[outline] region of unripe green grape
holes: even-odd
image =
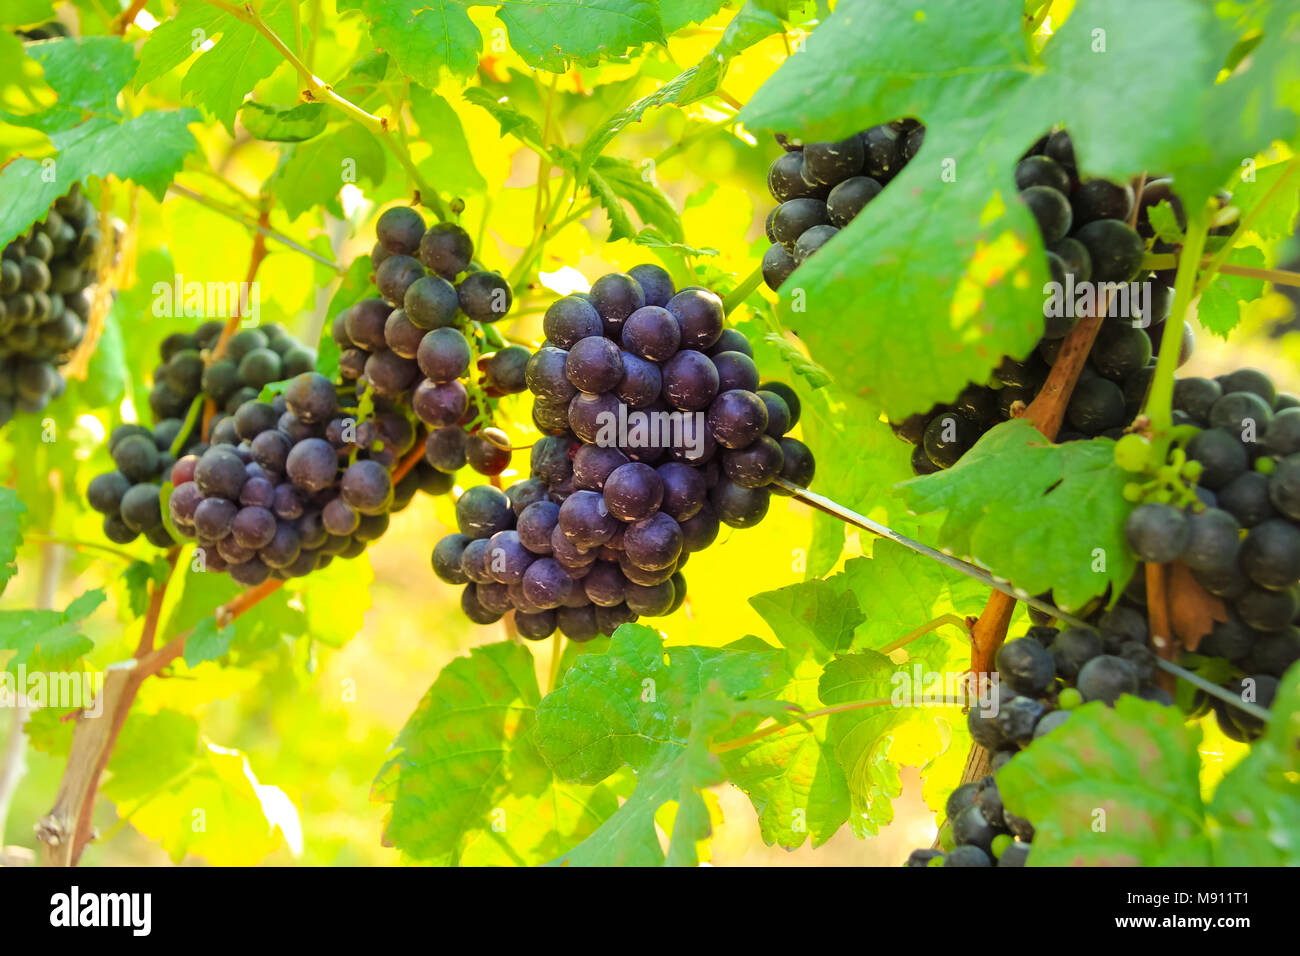
[[[1004,851],[1014,842],[1014,838],[1008,834],[1000,834],[995,836],[991,844],[992,854],[995,858],[1001,857]]]
[[[1158,503],[1167,504],[1172,503],[1173,497],[1173,493],[1168,487],[1162,487],[1152,495],[1150,500]]]
[[[1181,472],[1182,477],[1192,482],[1198,480],[1203,470],[1203,464],[1198,461],[1190,461],[1182,465]]]
[[[946,823],[940,829],[938,833],[938,841],[941,848],[946,852],[951,852],[955,845],[955,841],[953,836],[951,823]]]
[[[1276,466],[1276,462],[1273,458],[1267,457],[1260,457],[1255,462],[1254,467],[1257,472],[1267,475],[1273,474]]]
[[[1124,499],[1131,503],[1136,503],[1142,500],[1143,494],[1143,487],[1139,484],[1135,482],[1130,482],[1125,485],[1122,492]]]
[[[1114,458],[1117,465],[1122,469],[1129,472],[1142,472],[1148,468],[1150,460],[1150,443],[1140,435],[1130,434],[1124,436],[1117,441],[1114,450]]]
[[[1081,694],[1076,688],[1068,687],[1062,690],[1058,697],[1058,708],[1062,710],[1072,710],[1078,707],[1084,702]]]

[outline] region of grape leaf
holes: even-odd
[[[618,808],[614,792],[606,786],[572,786],[555,781],[531,741],[540,696],[530,651],[510,642],[478,647],[445,667],[399,735],[391,756],[376,778],[376,795],[392,804],[384,836],[412,859],[457,864],[480,860],[494,848],[500,849],[508,862],[534,866],[577,844]]]
[[[545,152],[541,129],[533,118],[521,112],[509,103],[508,98],[496,98],[483,87],[469,87],[463,91],[463,96],[467,101],[488,111],[499,123],[502,136],[512,135],[534,150]]]
[[[1194,156],[1218,124],[1200,109],[1206,82],[1220,58],[1208,8],[1188,0],[1158,0],[1146,14],[1158,18],[1166,45],[1153,83],[1150,38],[1121,0],[1082,1],[1056,31],[1036,65],[1020,36],[1021,0],[995,0],[978,4],[940,0],[918,17],[913,7],[879,0],[847,0],[758,91],[739,115],[746,128],[793,132],[807,139],[842,138],[870,124],[910,115],[928,124],[921,151],[870,206],[781,287],[782,304],[811,351],[839,381],[861,383],[860,395],[895,419],[952,397],[969,381],[984,381],[1002,354],[1027,355],[1042,332],[1040,291],[1045,278],[1040,239],[1021,202],[990,202],[1014,194],[1013,171],[1020,153],[1056,121],[1068,119],[1081,164],[1089,174],[1126,176],[1138,169],[1168,169],[1177,176],[1179,161]],[[907,316],[907,321],[860,323],[855,317],[865,314]],[[1143,88],[1143,111],[1131,110],[1132,89]],[[1148,118],[1154,112],[1171,120],[1152,131]]]
[[[1177,216],[1168,200],[1163,200],[1154,207],[1149,210],[1149,221],[1157,237],[1165,242],[1173,244],[1181,244],[1184,240],[1183,230],[1178,223]]]
[[[873,539],[870,559],[856,558],[847,562],[842,575],[832,579],[840,589],[855,595],[865,617],[852,636],[852,647],[880,649],[944,614],[978,615],[987,600],[988,588],[979,582],[945,565],[912,551],[888,539]]]
[[[632,123],[638,121],[651,108],[680,102],[681,93],[692,81],[697,71],[697,67],[691,67],[650,94],[639,99],[597,127],[589,134],[579,150],[579,160],[576,170],[576,179],[579,184],[585,183],[587,175],[595,161],[617,134]]]
[[[901,794],[901,783],[896,765],[888,759],[891,734],[913,717],[912,711],[886,703],[830,714],[826,737],[846,778],[851,799],[851,808],[848,818],[855,833],[861,838],[871,835],[893,819],[892,799]],[[899,668],[889,658],[873,651],[863,651],[838,657],[827,664],[820,680],[818,691],[821,701],[828,706],[875,701],[889,701],[894,696]]]
[[[177,111],[154,111],[117,123],[101,116],[67,130],[54,133],[51,138],[57,152],[52,165],[28,158],[17,158],[0,172],[0,193],[7,197],[0,215],[0,246],[8,243],[39,218],[77,182],[85,183],[90,177],[115,176],[137,182],[160,200],[186,156],[196,147],[194,137],[185,127],[199,118],[194,110],[185,109]],[[149,142],[149,149],[140,149],[141,142]]]
[[[16,125],[28,126],[50,132],[67,129],[82,121],[87,114],[120,117],[116,101],[118,92],[129,82],[136,68],[133,48],[121,39],[114,37],[89,37],[82,39],[64,38],[28,45],[23,51],[43,68],[45,81],[59,97],[56,103],[36,113],[22,116],[0,111],[0,117]]]
[[[284,61],[279,52],[251,25],[202,0],[183,0],[173,18],[162,23],[151,32],[141,51],[136,84],[139,88],[185,63],[195,52],[199,54],[186,70],[181,82],[182,92],[216,118],[233,135],[235,118],[246,96],[260,80],[270,76]],[[266,0],[258,13],[281,36],[291,35],[293,25],[291,6],[297,0]]]
[[[152,561],[134,560],[122,575],[122,581],[127,593],[127,607],[133,618],[138,619],[145,614],[149,601],[148,583],[152,582],[158,583],[165,581],[170,571],[170,567],[166,559],[161,557]]]
[[[1121,497],[1127,475],[1113,464],[1113,440],[1103,438],[1052,445],[1026,419],[1015,419],[995,426],[951,469],[905,482],[900,487],[911,509],[919,514],[946,513],[937,545],[961,558],[978,563],[1032,595],[1052,590],[1057,606],[1067,611],[1081,606],[1110,586],[1116,594],[1127,584],[1137,564],[1124,539],[1124,524],[1133,507]]]
[[[410,109],[419,127],[421,140],[432,149],[432,157],[425,162],[431,167],[430,176],[440,189],[455,194],[471,194],[484,192],[487,184],[477,168],[458,115],[444,98],[419,86],[412,86],[410,90]]]
[[[365,17],[374,46],[388,53],[401,71],[420,84],[432,88],[438,85],[442,67],[458,75],[472,74],[478,65],[478,55],[482,47],[482,37],[469,15],[469,4],[455,0],[341,0],[338,11],[359,10]]]
[[[718,45],[699,62],[691,79],[684,87],[677,102],[683,106],[699,100],[715,91],[720,85],[731,60],[745,50],[769,36],[783,32],[784,26],[780,17],[750,1],[744,4],[727,26]],[[661,14],[668,17],[661,7]]]
[[[16,492],[7,488],[0,488],[0,592],[2,594],[10,579],[17,573],[16,561],[18,548],[22,542],[21,519],[27,509]]]
[[[725,0],[659,0],[658,6],[664,34],[671,35],[689,24],[701,22],[718,13],[724,5]]]
[[[6,662],[5,669],[12,673],[21,665],[29,671],[66,671],[79,658],[93,648],[93,642],[81,633],[81,623],[106,599],[103,590],[95,589],[84,593],[73,601],[64,611],[42,610],[0,610],[0,650],[11,650],[17,652]]]
[[[554,72],[564,72],[572,61],[593,66],[600,58],[621,57],[629,50],[647,43],[666,43],[657,3],[646,0],[501,0],[497,15],[506,24],[512,47],[530,65]]]
[[[659,634],[646,626],[630,624],[618,628],[605,655],[584,655],[574,664],[559,687],[538,705],[535,741],[545,761],[561,779],[590,784],[603,780],[627,764],[637,772],[637,787],[629,799],[584,842],[555,862],[569,865],[693,865],[698,862],[698,843],[710,833],[709,812],[699,791],[722,781],[723,767],[709,748],[709,738],[748,716],[773,716],[786,713],[784,704],[751,698],[766,687],[781,686],[779,652],[693,647],[663,647]],[[655,815],[664,804],[676,800],[677,810],[667,855],[661,850],[655,830]]]
[[[381,146],[371,133],[359,125],[350,123],[291,147],[292,153],[275,173],[272,179],[277,198],[290,219],[295,219],[311,209],[323,205],[337,209],[337,195],[344,185],[364,180],[376,185],[382,183],[385,172],[385,155]]]
[[[319,103],[303,103],[290,107],[277,107],[249,100],[240,108],[240,120],[251,135],[262,140],[280,142],[300,142],[317,136],[326,128],[329,118],[327,106]]]
[[[194,667],[204,661],[218,659],[227,653],[235,636],[234,624],[219,628],[215,617],[208,617],[199,621],[186,641],[184,651],[184,659],[187,666]]]
[[[110,775],[103,788],[104,795],[117,804],[140,800],[153,794],[195,766],[199,750],[199,727],[194,717],[169,709],[154,713],[143,713],[135,709],[129,714],[122,728],[108,767]]]
[[[1205,866],[1211,863],[1212,847],[1204,818],[1199,785],[1198,728],[1184,724],[1180,710],[1124,695],[1112,710],[1099,701],[1075,710],[1065,724],[1033,742],[997,773],[998,789],[1008,810],[1033,822],[1036,830],[1030,860],[1034,865]]]
[[[671,201],[647,175],[646,167],[638,168],[628,160],[600,157],[593,165],[590,175],[600,179],[601,186],[592,185],[602,195],[602,204],[608,208],[607,194],[630,205],[644,224],[654,229],[671,243],[684,242],[684,233],[680,216]],[[632,237],[624,234],[614,234],[611,239]]]
[[[829,724],[821,721],[795,723],[742,748],[725,752],[721,756],[728,780],[748,795],[757,813],[763,841],[792,850],[810,839],[814,848],[823,844],[845,823],[850,811],[850,789],[835,755],[834,745],[828,740]],[[810,711],[820,707],[816,684],[822,670],[813,659],[804,659],[792,668],[792,682],[780,692],[782,699]]]
[[[1253,743],[1249,755],[1220,782],[1208,809],[1217,824],[1212,830],[1216,865],[1228,866],[1280,867],[1300,865],[1300,690],[1300,664],[1295,664],[1282,676],[1271,711],[1273,719],[1263,738]]]
[[[1300,204],[1300,189],[1293,187],[1279,187],[1266,204],[1262,200],[1270,193],[1287,170],[1288,164],[1282,162],[1256,169],[1253,178],[1246,180],[1244,170],[1240,181],[1234,184],[1232,204],[1240,208],[1243,216],[1260,207],[1260,212],[1252,220],[1250,231],[1266,242],[1289,238],[1295,231]]]
[[[1217,273],[1212,281],[1201,294],[1197,304],[1197,319],[1209,331],[1225,339],[1244,317],[1248,305],[1265,295],[1265,282],[1259,279]],[[1265,268],[1267,264],[1263,252],[1254,246],[1237,248],[1230,257],[1231,263],[1256,268]]]
[[[750,597],[749,602],[771,628],[783,647],[825,662],[834,653],[848,648],[853,639],[854,629],[866,621],[856,593],[842,586],[841,575],[832,580],[815,578]]]

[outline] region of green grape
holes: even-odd
[[[1156,473],[1158,478],[1165,483],[1176,484],[1179,480],[1179,467],[1172,465],[1164,465],[1159,468]]]
[[[1114,450],[1114,458],[1117,465],[1122,469],[1129,472],[1143,472],[1149,467],[1150,459],[1150,443],[1140,435],[1130,434],[1124,436],[1117,441]]]
[[[1008,834],[999,834],[993,838],[991,847],[992,849],[992,855],[996,858],[1001,857],[1004,851],[1014,842],[1014,838]]]
[[[1125,485],[1122,493],[1125,500],[1135,504],[1143,498],[1143,486],[1135,482],[1130,482]]]
[[[1060,693],[1058,697],[1058,708],[1062,710],[1072,710],[1078,707],[1084,702],[1081,694],[1076,688],[1070,687],[1066,687]]]
[[[944,867],[944,857],[934,857],[926,863],[927,867]]]
[[[1254,464],[1255,470],[1260,473],[1267,475],[1273,474],[1276,466],[1275,459],[1268,457],[1259,457]]]
[[[1181,474],[1184,479],[1194,482],[1198,480],[1203,470],[1203,464],[1198,461],[1191,461],[1184,464],[1181,469]]]
[[[1172,490],[1166,487],[1162,487],[1154,492],[1149,499],[1158,503],[1169,504],[1173,501],[1174,495]]]
[[[954,848],[955,844],[951,823],[945,823],[938,833],[938,841],[941,849],[949,853]]]

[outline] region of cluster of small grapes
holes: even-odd
[[[1020,161],[1014,174],[1021,198],[1033,213],[1045,246],[1051,279],[1063,290],[1089,283],[1141,283],[1143,291],[1136,315],[1110,317],[1104,321],[1072,393],[1058,443],[1104,436],[1118,439],[1140,411],[1154,373],[1165,322],[1172,302],[1172,272],[1139,274],[1147,241],[1156,241],[1149,219],[1150,209],[1163,201],[1179,209],[1168,178],[1147,181],[1138,200],[1137,229],[1128,225],[1135,200],[1133,187],[1100,179],[1080,179],[1069,134],[1061,129],[1042,138]],[[1080,318],[1072,303],[1064,300],[1062,309],[1045,310],[1043,338],[1026,358],[1004,357],[987,385],[970,383],[952,403],[937,405],[891,426],[901,439],[915,446],[911,463],[916,474],[928,474],[951,467],[993,426],[1012,417],[1018,408],[1033,401],[1056,361],[1064,339]],[[1194,345],[1191,327],[1185,322],[1178,365],[1186,363]]]
[[[507,279],[474,263],[472,239],[462,227],[447,222],[427,227],[420,213],[409,207],[392,207],[379,217],[372,259],[375,282],[382,297],[364,300],[335,318],[331,333],[342,350],[339,367],[344,378],[367,385],[377,397],[397,402],[408,399],[415,416],[431,430],[426,441],[428,463],[448,475],[467,465],[485,476],[501,474],[512,460],[508,440],[500,430],[490,427],[489,399],[524,391],[529,349],[510,345],[485,354],[487,341],[482,327],[503,319],[511,307],[512,295]],[[465,382],[473,374],[474,401]]]
[[[1125,526],[1126,539],[1139,560],[1159,564],[1182,561],[1205,590],[1226,602],[1227,617],[1198,643],[1197,655],[1223,658],[1256,683],[1261,701],[1272,693],[1285,670],[1300,658],[1300,457],[1300,399],[1277,390],[1270,378],[1255,369],[1243,369],[1214,378],[1184,378],[1175,383],[1175,421],[1202,429],[1158,469],[1151,468],[1149,447],[1141,435],[1126,436],[1116,447],[1116,462],[1133,472],[1156,471],[1157,478],[1145,486],[1133,484],[1127,490],[1147,499],[1132,512]],[[1252,728],[1239,726],[1239,715],[1230,708],[1216,709],[1223,731],[1238,740],[1252,736]],[[1195,487],[1179,495],[1179,476],[1196,481]]]
[[[64,391],[65,383],[58,370],[84,338],[91,307],[96,264],[102,243],[95,208],[77,187],[56,201],[43,219],[5,247],[0,262],[0,427],[11,420],[16,411],[37,414]]]
[[[461,604],[470,620],[487,625],[512,611],[520,635],[537,641],[557,629],[572,640],[585,641],[638,617],[671,614],[687,597],[681,569],[690,554],[713,543],[722,524],[744,529],[765,516],[776,476],[806,486],[815,471],[811,451],[786,433],[799,420],[800,402],[787,385],[761,384],[745,337],[725,327],[720,297],[699,286],[676,291],[668,273],[656,266],[644,265],[598,278],[589,292],[558,299],[544,314],[545,343],[526,365],[527,384],[535,396],[534,421],[544,436],[532,446],[530,477],[502,492],[487,486],[469,488],[456,504],[459,532],[441,539],[432,553],[433,570],[445,582],[466,585]]]
[[[771,290],[777,290],[796,268],[857,216],[919,151],[926,131],[919,121],[908,118],[875,126],[839,142],[803,143],[778,135],[778,141],[786,151],[773,162],[768,172],[768,189],[779,205],[768,214],[765,233],[772,244],[763,257],[762,268],[764,280]]]

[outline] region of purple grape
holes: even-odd
[[[231,528],[231,533],[237,543],[243,547],[258,550],[267,545],[274,538],[276,527],[276,518],[267,508],[253,506],[241,508],[235,516]]]
[[[560,607],[569,596],[575,586],[573,581],[554,558],[543,557],[532,562],[524,573],[521,584],[522,593],[531,604],[539,609],[548,610]]]
[[[584,444],[577,450],[572,462],[572,470],[576,487],[583,490],[602,491],[606,480],[615,469],[628,463],[629,459],[625,454],[616,448],[599,446],[594,444]]]
[[[665,306],[674,294],[674,285],[668,272],[658,265],[648,263],[635,266],[628,270],[628,275],[634,279],[642,289],[646,306]]]
[[[601,336],[588,336],[574,344],[566,356],[565,370],[569,381],[579,389],[589,394],[599,394],[611,391],[620,384],[626,373],[622,363],[622,352],[614,342]]]
[[[623,324],[632,313],[646,304],[644,292],[638,282],[627,274],[611,273],[597,279],[591,287],[590,301],[600,315],[604,328],[605,335],[611,338],[617,338]]]
[[[759,378],[758,370],[751,357],[740,352],[731,351],[727,352],[715,353],[711,358],[718,371],[720,392],[738,389],[756,392],[758,388]]]
[[[700,352],[683,350],[662,365],[663,396],[673,408],[684,411],[697,411],[708,408],[718,394],[719,378],[717,369],[711,360]]]
[[[525,572],[536,556],[521,541],[519,534],[514,530],[496,532],[489,540],[486,562],[487,571],[494,580],[506,585],[521,583]]]
[[[715,440],[725,448],[738,449],[747,447],[765,432],[768,423],[766,406],[754,392],[740,389],[733,389],[719,394],[709,407],[707,415],[707,422]]]
[[[674,315],[664,308],[656,306],[644,306],[631,314],[624,323],[621,334],[623,348],[640,358],[656,362],[666,361],[676,353],[681,342],[682,332]]]
[[[703,506],[707,496],[705,479],[698,469],[679,462],[669,462],[661,465],[656,469],[663,486],[663,497],[660,506],[662,511],[680,522],[691,518],[698,513]]]
[[[425,378],[415,389],[411,397],[411,407],[417,418],[426,425],[435,428],[457,424],[468,409],[468,392],[462,383],[454,380],[438,384]]]
[[[620,466],[608,475],[603,487],[603,498],[609,513],[621,521],[632,522],[647,517],[659,508],[664,494],[664,484],[658,473],[647,464],[631,462]]]
[[[457,328],[437,328],[425,334],[418,347],[417,360],[420,370],[429,380],[439,383],[449,382],[465,375],[468,370],[471,359],[470,346],[462,333]]]
[[[618,526],[617,520],[609,511],[601,494],[590,491],[577,491],[565,500],[558,513],[558,526],[565,538],[577,548],[585,550],[600,546],[612,537]]]
[[[712,292],[692,289],[680,292],[669,301],[665,307],[673,316],[679,325],[681,345],[683,349],[704,351],[714,345],[723,331],[724,312],[722,300]]]
[[[571,295],[556,300],[547,310],[543,318],[543,330],[547,340],[560,349],[567,350],[583,338],[603,335],[603,327],[600,315],[592,304],[585,299]]]
[[[530,551],[537,555],[545,556],[552,554],[551,538],[558,524],[560,506],[552,502],[543,500],[527,505],[518,515],[516,528],[520,542]]]

